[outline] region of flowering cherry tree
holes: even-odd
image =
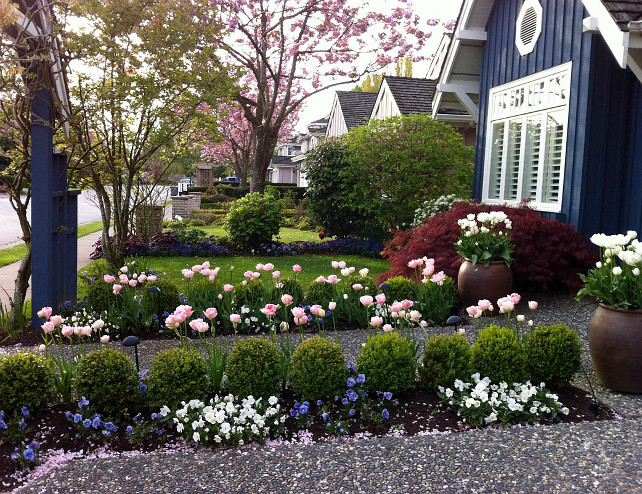
[[[386,13],[375,12],[366,0],[358,3],[345,0],[212,0],[212,4],[218,7],[221,21],[228,26],[229,32],[221,46],[233,62],[246,70],[251,82],[236,94],[236,100],[255,134],[256,145],[252,171],[251,191],[264,191],[265,178],[281,128],[290,115],[310,96],[324,89],[348,82],[356,82],[362,75],[382,68],[410,51],[418,52],[430,34],[422,29],[419,17],[413,14],[410,0],[399,0],[399,6]],[[436,21],[430,20],[423,25],[434,26]]]

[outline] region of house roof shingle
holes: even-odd
[[[383,76],[386,82],[402,115],[406,115],[417,113],[432,113],[432,101],[436,86],[436,81],[429,79],[389,76]]]
[[[346,126],[349,130],[354,127],[368,123],[370,117],[377,98],[377,93],[350,91],[336,91],[337,95]]]
[[[629,31],[629,23],[633,21],[638,21],[642,20],[642,1],[638,0],[620,0],[616,1],[606,0],[602,0],[602,2],[616,22],[622,31]]]
[[[275,165],[293,165],[292,161],[291,156],[282,156],[278,155],[272,157],[271,163]]]

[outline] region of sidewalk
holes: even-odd
[[[20,265],[20,261],[1,267],[0,268],[0,301],[6,309],[9,303],[9,297],[13,297],[14,285],[18,270]],[[89,257],[94,250],[93,244],[100,238],[101,233],[100,231],[78,238],[77,271],[93,262]],[[31,299],[31,286],[27,292],[26,300]]]

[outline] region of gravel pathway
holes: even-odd
[[[577,302],[569,295],[529,295],[523,299],[539,300],[540,308],[534,314],[536,324],[565,323],[578,330],[584,350],[583,361],[584,372],[579,374],[573,384],[590,392],[592,387],[599,398],[617,412],[623,419],[599,422],[471,431],[459,433],[409,437],[392,437],[324,443],[238,448],[224,451],[208,450],[127,457],[91,458],[76,460],[16,491],[22,493],[189,493],[207,491],[237,493],[272,492],[339,492],[372,493],[405,492],[642,492],[642,395],[626,395],[607,391],[597,382],[588,352],[587,328],[594,309]],[[175,341],[144,341],[139,348],[142,369],[148,367],[157,351],[177,345]],[[338,333],[347,357],[352,362],[365,338],[361,330]],[[430,334],[450,333],[453,328],[430,328]],[[0,349],[0,353],[18,351],[13,347]],[[474,332],[471,324],[466,327],[469,337]],[[220,338],[233,344],[233,337]]]

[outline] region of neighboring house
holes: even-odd
[[[327,126],[326,137],[329,138],[338,137],[348,132],[351,128],[368,123],[375,103],[377,99],[377,93],[350,91],[336,91],[335,96],[330,113]]]
[[[305,153],[309,150],[317,146],[324,137],[328,120],[326,119],[319,119],[307,125],[307,131],[297,138],[281,144],[277,148],[278,155],[273,157],[271,166],[268,171],[268,180],[274,183],[283,183],[294,184],[300,187],[307,187],[307,182],[305,178],[305,173],[302,169]]]
[[[549,217],[573,224],[586,236],[599,232],[611,233],[642,229],[642,1],[570,0],[465,0],[445,62],[432,113],[438,114],[443,106],[467,111],[468,117],[478,122],[474,184],[474,197],[490,204],[515,204],[529,198],[532,206]]]

